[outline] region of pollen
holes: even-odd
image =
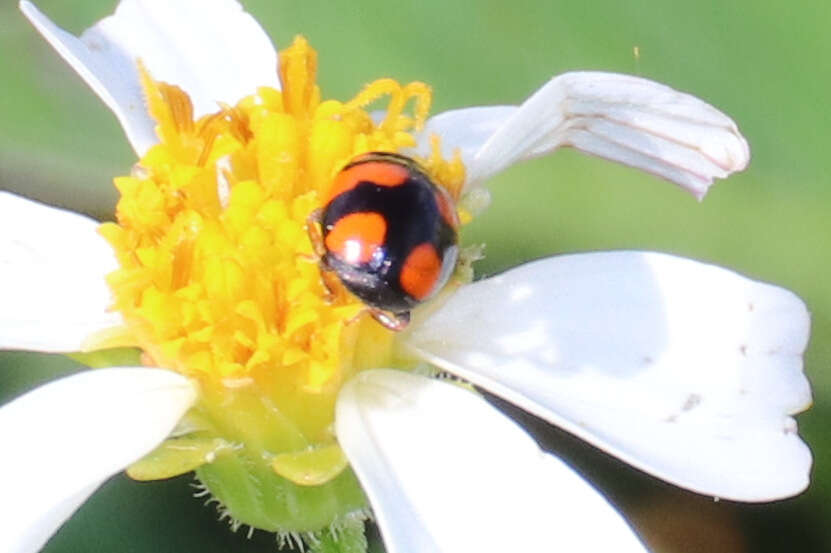
[[[273,531],[312,531],[365,506],[365,500],[338,450],[332,430],[335,398],[342,383],[356,372],[367,368],[402,366],[394,354],[394,335],[365,314],[365,306],[341,287],[325,285],[308,235],[307,218],[322,202],[339,170],[355,156],[372,151],[396,152],[416,145],[414,133],[423,127],[432,99],[428,85],[383,79],[370,83],[350,101],[323,100],[316,82],[317,54],[301,36],[279,56],[281,90],[263,87],[233,106],[220,105],[216,112],[195,119],[190,97],[178,87],[157,81],[138,63],[149,112],[157,123],[158,144],[151,148],[128,175],[114,180],[120,195],[116,222],[103,224],[99,230],[116,252],[121,267],[108,277],[116,309],[124,315],[125,327],[94,338],[90,346],[138,346],[146,363],[173,369],[195,380],[202,390],[200,402],[189,415],[187,443],[174,438],[130,472],[149,480],[196,468],[198,476],[236,520]],[[464,168],[458,155],[446,161],[436,138],[429,156],[419,160],[434,179],[457,198],[464,181]],[[294,497],[291,509],[244,499],[240,480],[273,487],[272,493]],[[327,508],[310,509],[318,519],[297,518],[304,488],[330,485]],[[377,122],[366,109],[385,109],[385,117]]]

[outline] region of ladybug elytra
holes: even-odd
[[[321,223],[322,235],[312,233],[313,225],[309,224],[310,236],[320,257],[322,270],[334,272],[347,289],[365,303],[376,320],[392,330],[401,330],[408,324],[410,309],[430,298],[446,284],[455,267],[458,255],[457,236],[458,219],[453,200],[445,190],[434,183],[414,160],[398,154],[373,152],[358,157],[345,166],[336,176],[322,208],[311,215],[309,220]]]

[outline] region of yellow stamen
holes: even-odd
[[[280,56],[280,75],[285,111],[297,117],[307,117],[318,105],[320,98],[319,88],[316,84],[317,54],[302,36],[297,36],[292,46],[282,52]]]
[[[98,337],[97,345],[137,345],[149,363],[175,370],[198,381],[203,393],[191,416],[199,420],[197,435],[164,444],[150,460],[132,470],[142,478],[169,476],[177,467],[189,469],[200,463],[237,456],[266,466],[299,485],[321,485],[338,476],[347,464],[332,435],[335,397],[342,383],[359,369],[402,366],[393,356],[394,335],[363,314],[366,308],[340,286],[331,293],[322,282],[305,224],[336,174],[352,157],[371,151],[396,151],[416,145],[413,133],[424,125],[431,101],[430,88],[422,83],[402,85],[388,78],[371,83],[350,102],[322,101],[316,81],[317,54],[301,36],[280,57],[281,91],[263,87],[240,102],[194,120],[191,100],[179,87],[154,81],[142,65],[139,69],[150,114],[156,119],[159,142],[146,153],[131,175],[115,179],[120,195],[116,223],[103,224],[99,230],[115,250],[121,267],[108,277],[117,309],[124,315],[125,327]],[[437,138],[432,138],[430,155],[420,160],[433,178],[457,197],[464,181],[464,167],[458,155],[445,161]],[[364,108],[388,95],[389,101],[384,119],[376,124]],[[181,450],[185,458],[172,461]],[[413,114],[405,113],[412,102]]]

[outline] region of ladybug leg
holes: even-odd
[[[359,322],[366,313],[367,313],[368,309],[364,309],[360,311],[357,314],[351,318],[346,320],[345,324],[350,325]]]
[[[310,213],[306,220],[306,228],[313,250],[317,257],[321,260],[325,258],[326,251],[322,233],[320,227],[322,223],[322,210],[319,207]]]
[[[321,280],[326,290],[325,301],[331,302],[336,298],[337,282],[337,277],[333,274],[332,269],[326,261],[326,251],[324,242],[320,227],[322,220],[322,210],[318,208],[310,213],[306,220],[306,228],[314,253],[314,258],[310,260],[318,262],[321,274]]]
[[[396,332],[404,330],[410,322],[410,313],[407,311],[396,313],[389,312],[374,308],[370,308],[369,311],[375,320],[388,329]]]
[[[326,294],[324,298],[326,302],[331,303],[337,297],[338,284],[339,282],[336,275],[333,273],[331,268],[327,265],[323,259],[320,260],[320,268],[321,280],[326,290]]]

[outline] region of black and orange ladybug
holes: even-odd
[[[410,309],[435,295],[447,282],[455,267],[458,256],[458,218],[453,200],[445,190],[434,183],[414,160],[398,154],[373,152],[359,156],[344,167],[336,177],[321,209],[310,215],[310,233],[324,270],[334,272],[346,288],[365,303],[377,320],[392,330],[401,330],[408,324]],[[312,227],[315,220],[321,224],[322,236]]]

